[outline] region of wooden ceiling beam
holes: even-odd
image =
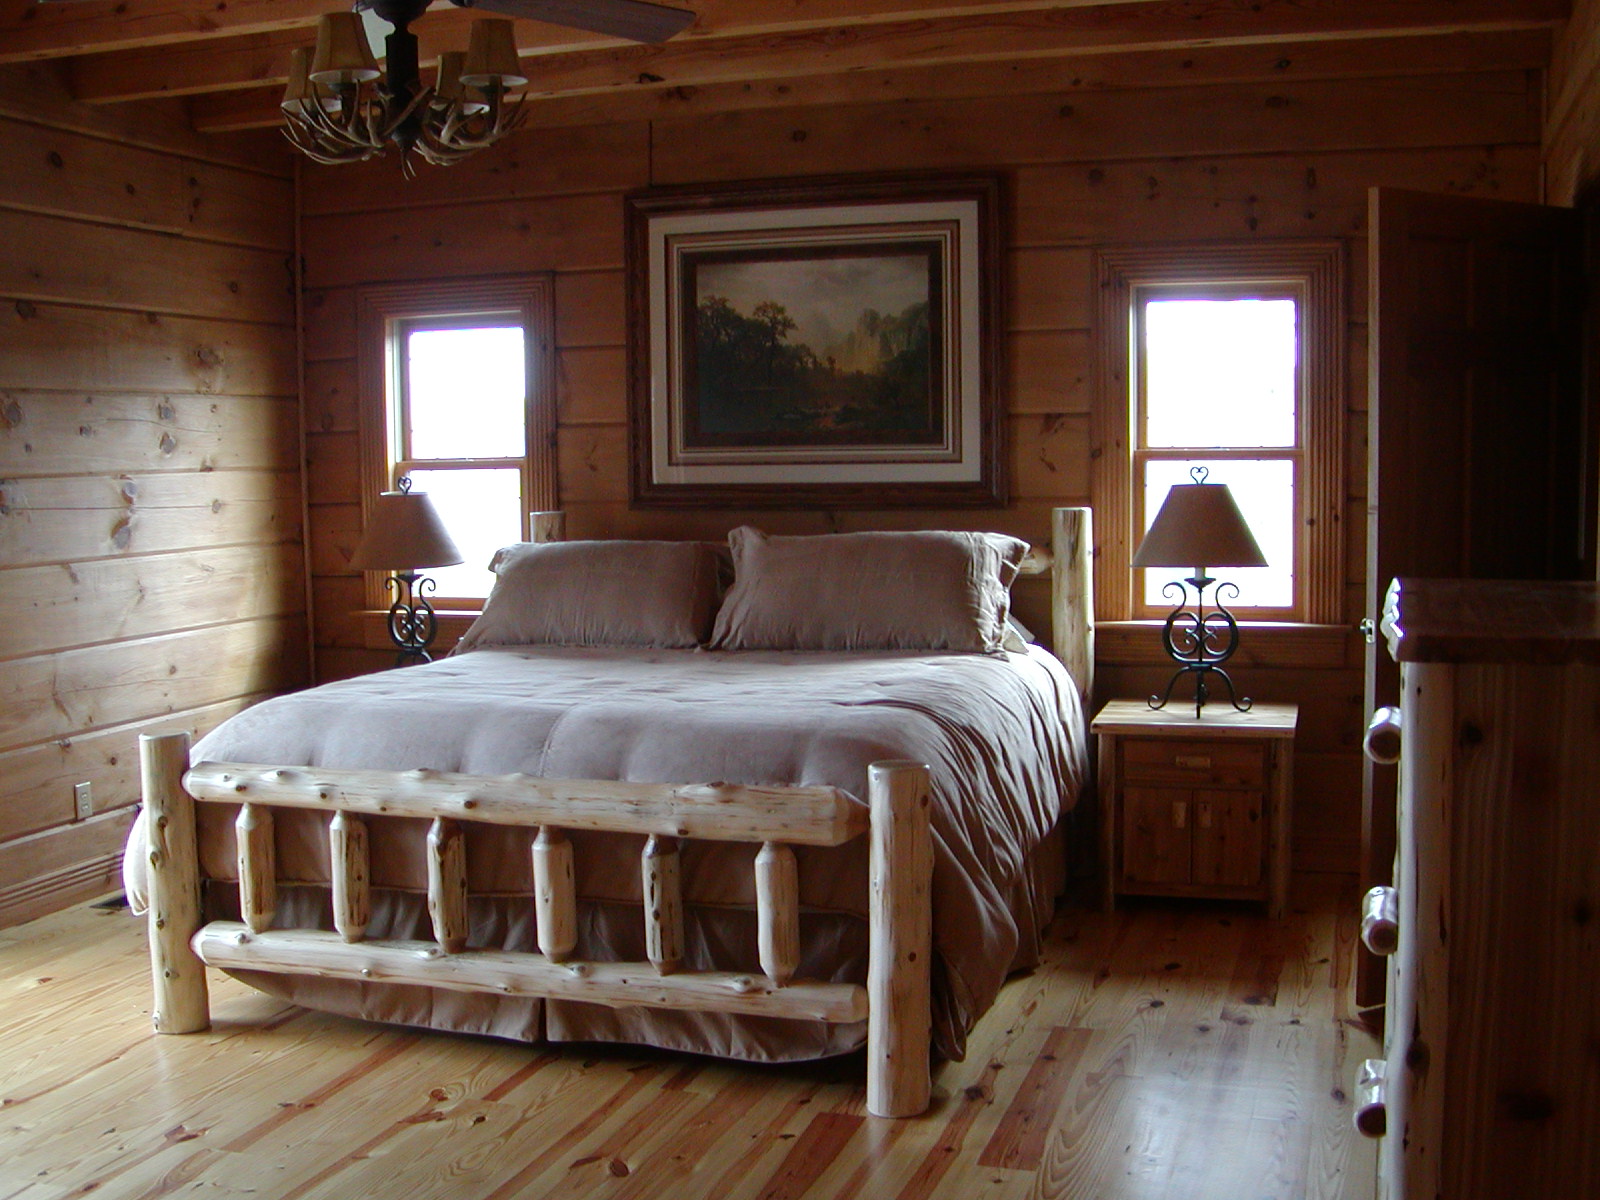
[[[679,39],[662,45],[615,45],[604,49],[564,50],[542,43],[522,46],[535,96],[561,96],[653,85],[695,87],[897,67],[937,66],[1089,53],[1108,54],[1233,44],[1287,44],[1312,39],[1385,35],[1398,38],[1452,32],[1549,28],[1563,20],[1567,0],[1169,0],[1163,3],[1116,3],[986,11],[945,17]],[[259,34],[190,51],[89,56],[72,61],[70,75],[76,97],[93,102],[222,91],[285,81],[290,47],[304,43],[292,34]],[[424,63],[463,43],[463,22],[432,13],[417,25]]]
[[[609,91],[529,99],[527,125],[535,129],[708,115],[754,109],[1053,93],[1066,95],[1122,89],[1174,87],[1217,84],[1522,70],[1543,67],[1550,55],[1550,32],[1538,30],[1310,41],[1295,45],[1241,45],[1091,54],[973,63],[957,72],[939,65],[782,77],[695,87],[645,83]],[[277,90],[258,89],[190,100],[191,119],[198,130],[216,133],[281,125]]]
[[[73,3],[39,3],[34,0],[4,0],[0,5],[0,63],[15,62],[165,45],[314,25],[319,16],[340,6],[324,0],[211,0],[83,0]]]
[[[322,14],[348,7],[347,0],[76,0],[72,3],[41,3],[36,0],[0,0],[0,63],[136,50],[190,41],[205,41],[312,26]],[[795,29],[868,21],[912,19],[933,15],[1008,9],[1086,7],[1105,0],[849,0],[711,0],[669,0],[675,5],[696,10],[697,22],[680,37],[712,36],[784,28]],[[556,47],[615,41],[588,32],[528,21],[541,43]],[[437,0],[429,17],[450,14],[451,7]],[[1161,3],[1165,0],[1120,0],[1124,3]]]

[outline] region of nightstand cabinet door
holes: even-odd
[[[1124,791],[1122,840],[1123,852],[1122,874],[1126,881],[1140,884],[1187,885],[1192,874],[1190,815],[1193,806],[1190,793],[1183,790],[1129,786]]]
[[[1254,888],[1262,884],[1265,845],[1262,816],[1262,794],[1258,791],[1207,791],[1195,793],[1191,880],[1195,885]]]

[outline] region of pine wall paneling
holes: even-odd
[[[717,537],[744,520],[781,533],[926,526],[998,528],[1038,542],[1047,538],[1051,506],[1087,502],[1093,461],[1092,249],[1100,246],[1180,240],[1334,237],[1347,241],[1350,284],[1346,621],[1360,619],[1365,503],[1365,191],[1374,184],[1532,200],[1539,195],[1541,73],[1516,64],[1539,53],[1538,34],[1502,38],[1441,39],[1403,60],[1378,42],[1287,59],[1256,47],[1138,56],[1167,68],[1140,75],[1119,58],[1097,76],[1039,63],[979,64],[970,72],[872,71],[768,88],[690,88],[657,96],[580,96],[535,112],[533,129],[469,161],[400,186],[391,163],[306,171],[308,441],[314,466],[310,532],[321,674],[331,677],[387,665],[389,654],[362,641],[359,579],[346,565],[359,529],[355,469],[353,297],[364,283],[526,270],[556,272],[560,488],[570,536]],[[880,512],[630,510],[627,500],[622,194],[633,186],[908,169],[992,169],[1004,172],[1009,192],[1005,353],[1014,501],[1005,510]],[[1334,628],[1302,645],[1257,639],[1241,683],[1256,698],[1302,703],[1294,851],[1300,868],[1354,870],[1359,835],[1361,676],[1355,634]],[[1098,671],[1102,694],[1140,695],[1165,678],[1153,631],[1103,638]],[[1047,628],[1046,589],[1026,581],[1017,588],[1020,617]],[[622,114],[643,118],[584,127],[555,124]],[[972,94],[986,80],[1011,94]]]
[[[103,112],[72,105],[45,67],[0,69],[0,359],[0,926],[115,887],[121,845],[138,791],[137,736],[180,727],[200,731],[268,694],[305,683],[307,666],[293,254],[295,215],[292,164],[269,136],[202,139],[175,104]],[[92,784],[93,816],[77,818],[73,785]]]
[[[1554,41],[1548,88],[1544,140],[1547,203],[1570,205],[1585,197],[1592,201],[1595,182],[1600,179],[1600,0],[1572,0],[1572,16]]]

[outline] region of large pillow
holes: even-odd
[[[730,650],[862,650],[919,649],[988,652],[1001,647],[1009,605],[1009,589],[1028,544],[999,534],[936,531],[874,532],[811,536],[767,536],[752,527],[740,527],[728,535],[734,562],[734,583],[717,615],[711,648]]]
[[[498,577],[479,617],[462,637],[454,652],[495,645],[636,646],[666,648],[695,647],[708,638],[718,599],[718,562],[716,550],[705,543],[613,540],[515,544],[500,551],[490,566]]]

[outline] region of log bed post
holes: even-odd
[[[268,807],[247,802],[240,807],[235,823],[241,918],[254,934],[271,928],[277,904],[274,827],[273,811]]]
[[[191,1033],[209,1028],[209,1006],[204,964],[189,943],[201,926],[199,867],[193,800],[182,784],[189,757],[189,734],[140,735],[141,778],[148,846],[148,931],[153,983],[153,1023],[157,1033]]]
[[[329,831],[331,885],[334,926],[346,943],[362,941],[370,918],[370,869],[367,830],[364,819],[339,809],[330,819]]]
[[[1092,512],[1087,507],[1055,508],[1052,513],[1052,638],[1054,652],[1066,667],[1077,685],[1086,716],[1092,703],[1094,666],[1094,624],[1092,568],[1093,546]]]
[[[575,948],[577,931],[575,873],[572,844],[559,827],[541,825],[532,847],[532,855],[537,943],[542,953],[554,963],[566,960]]]
[[[758,929],[758,955],[763,971],[775,985],[785,986],[796,972],[800,958],[798,870],[794,851],[787,845],[767,840],[762,846],[754,860]]]
[[[428,906],[436,941],[446,953],[454,955],[466,950],[468,938],[467,880],[465,854],[465,833],[458,821],[435,817],[427,837],[428,859]]]
[[[679,841],[671,836],[650,835],[646,843],[641,859],[647,957],[660,975],[669,975],[681,970],[684,944]]]
[[[867,1106],[873,1116],[896,1117],[920,1115],[928,1106],[931,1088],[930,1058],[932,925],[931,920],[932,851],[929,768],[922,763],[885,761],[869,766],[870,856]]]

